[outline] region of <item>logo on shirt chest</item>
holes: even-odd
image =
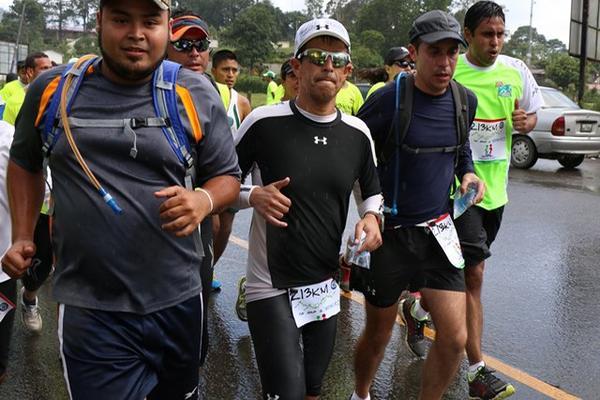
[[[498,97],[508,97],[508,98],[512,97],[512,85],[508,84],[504,84],[503,82],[499,81],[497,83],[496,81],[496,86],[498,93]]]
[[[318,144],[327,145],[327,137],[323,136],[324,137],[314,136],[314,144]]]

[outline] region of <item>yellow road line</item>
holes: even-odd
[[[491,356],[484,355],[484,360],[490,367],[511,378],[552,399],[559,400],[580,400],[580,398],[570,394],[560,389],[538,379]],[[347,293],[342,291],[343,296],[351,300],[364,305],[364,298],[361,294],[354,292]],[[232,235],[229,240],[233,243],[247,250],[249,247],[247,241]],[[429,339],[434,340],[435,336],[435,331],[426,327],[425,334]],[[396,323],[403,325],[401,318],[397,315]]]

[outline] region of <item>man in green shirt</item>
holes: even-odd
[[[485,259],[491,256],[490,247],[500,228],[504,207],[508,200],[507,193],[508,175],[513,131],[528,133],[534,128],[537,121],[536,112],[543,104],[539,88],[527,66],[520,60],[500,54],[505,40],[505,17],[501,6],[491,1],[481,1],[474,4],[465,14],[464,35],[469,45],[467,52],[459,57],[453,78],[477,94],[478,104],[475,119],[470,130],[470,142],[476,175],[485,182],[486,192],[482,202],[470,208],[455,221],[466,265],[465,272],[468,335],[466,349],[469,362],[468,378],[469,384],[469,395],[471,399],[503,399],[512,395],[516,391],[512,385],[495,376],[492,370],[486,367],[481,350],[481,342],[483,326],[483,312],[481,297]],[[420,306],[427,308],[422,301]]]
[[[266,100],[266,105],[277,104],[277,89],[278,85],[275,81],[275,75],[274,71],[269,70],[263,74],[264,81],[265,79],[267,83]]]
[[[27,58],[26,57],[24,70],[26,79],[28,84],[36,77],[44,71],[53,67],[49,58],[45,53],[39,52],[30,54]],[[15,121],[25,97],[25,86],[20,91],[15,87],[12,91],[9,98],[4,101],[6,101],[6,105],[3,116],[3,120],[15,126]]]
[[[364,103],[364,100],[360,91],[357,86],[348,81],[346,81],[343,87],[339,91],[336,97],[336,107],[341,111],[347,114],[355,116],[357,115],[360,108]]]

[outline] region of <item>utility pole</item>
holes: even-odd
[[[586,83],[585,76],[587,53],[587,32],[588,28],[589,6],[589,0],[582,0],[582,22],[581,31],[580,54],[579,83],[578,86],[578,102],[581,107],[582,101],[584,95],[585,87]]]
[[[532,51],[533,29],[532,23],[533,17],[533,12],[534,0],[531,0],[530,10],[529,31],[528,47],[527,54],[527,64],[530,69],[531,67]]]
[[[24,18],[26,6],[26,0],[22,0],[23,2],[22,9],[20,17],[19,26],[16,39],[14,52],[12,61],[11,63],[10,72],[16,72],[16,66],[18,55],[18,51]]]

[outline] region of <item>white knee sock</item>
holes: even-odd
[[[371,400],[370,395],[369,393],[366,398],[362,398],[359,396],[358,396],[356,392],[353,392],[352,396],[351,396],[350,400]]]

